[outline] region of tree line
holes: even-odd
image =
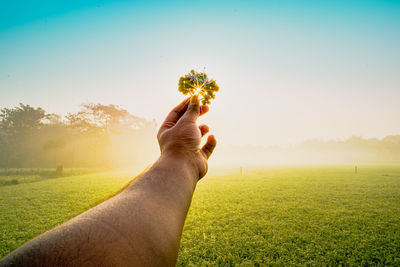
[[[0,168],[53,168],[59,165],[66,167],[108,168],[113,167],[142,167],[153,162],[159,153],[155,139],[157,127],[156,122],[132,115],[126,110],[116,105],[86,104],[81,105],[79,111],[75,113],[69,113],[65,116],[47,112],[42,108],[19,103],[17,107],[0,109]],[[286,147],[265,147],[255,146],[251,147],[219,146],[211,162],[218,165],[257,164],[261,165],[272,164],[400,164],[400,135],[393,135],[380,139],[373,138],[367,139],[355,136],[344,140],[309,140],[297,145]]]
[[[354,136],[347,139],[329,140],[309,140],[298,144],[285,147],[277,147],[248,146],[244,147],[232,146],[219,147],[213,158],[213,163],[221,165],[267,165],[282,164],[286,165],[331,164],[350,164],[354,165],[363,164],[400,164],[400,135],[391,135],[380,139],[376,138],[363,138],[358,136]]]
[[[117,167],[135,165],[142,165],[151,161],[156,153],[155,134],[157,126],[155,120],[151,121],[132,115],[126,110],[116,105],[88,104],[82,104],[79,111],[75,113],[69,113],[65,116],[46,112],[42,107],[33,107],[22,103],[13,108],[1,108],[0,113],[0,168],[45,167],[53,167],[60,165],[67,167]]]

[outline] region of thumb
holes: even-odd
[[[197,95],[191,97],[190,102],[186,111],[183,117],[185,117],[194,121],[198,120],[197,119],[200,115],[200,102]]]

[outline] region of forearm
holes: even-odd
[[[138,223],[133,229],[138,229],[138,233],[130,232],[135,236],[145,233],[143,243],[149,244],[148,249],[165,256],[168,263],[174,264],[176,259],[179,248],[180,239],[184,223],[198,179],[197,171],[191,166],[189,162],[176,159],[169,157],[161,157],[153,166],[151,169],[125,190],[121,196],[125,196],[128,198],[133,198],[136,205],[133,209],[136,213],[131,220]],[[141,220],[135,220],[138,216]]]
[[[68,265],[106,264],[137,265],[173,265],[176,259],[181,234],[184,222],[198,178],[188,162],[170,158],[161,157],[151,168],[126,189],[116,196],[60,226],[27,243],[4,259],[3,263],[21,265],[53,265],[57,264]]]

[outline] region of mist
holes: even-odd
[[[22,104],[13,108],[4,108],[0,110],[0,168],[46,168],[60,166],[72,168],[122,168],[127,167],[136,168],[143,167],[151,163],[157,156],[158,152],[155,138],[157,126],[155,122],[133,115],[116,105],[83,104],[77,113],[70,113],[65,117],[55,114],[50,114],[40,107],[35,108],[29,105]]]
[[[237,165],[241,166],[266,165],[339,165],[378,164],[400,164],[400,135],[394,135],[379,139],[365,139],[361,137],[354,136],[344,140],[309,140],[296,145],[284,147],[274,146],[275,147],[252,146],[222,146],[217,148],[213,155],[212,164],[219,165]]]
[[[158,126],[155,120],[150,120],[133,115],[124,109],[116,105],[106,105],[89,103],[81,105],[79,111],[75,113],[69,113],[64,117],[51,113],[47,113],[44,109],[22,104],[13,108],[4,108],[0,110],[0,168],[52,168],[58,166],[70,168],[127,168],[142,169],[153,163],[159,155],[159,151],[156,137]],[[281,147],[218,145],[210,161],[210,166],[260,166],[283,165],[317,165],[400,164],[400,135],[394,135],[379,139],[366,139],[356,136],[343,140],[308,140],[296,145]]]

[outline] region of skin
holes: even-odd
[[[183,226],[197,182],[207,173],[207,161],[216,145],[216,141],[213,135],[208,136],[206,144],[200,149],[201,138],[210,130],[206,125],[197,126],[197,118],[208,111],[208,106],[200,106],[197,96],[187,99],[174,108],[168,115],[159,130],[157,137],[160,145],[161,155],[151,168],[132,181],[127,187],[118,194],[108,200],[61,225],[28,242],[7,256],[0,262],[0,266],[138,266],[174,266],[177,258]]]

